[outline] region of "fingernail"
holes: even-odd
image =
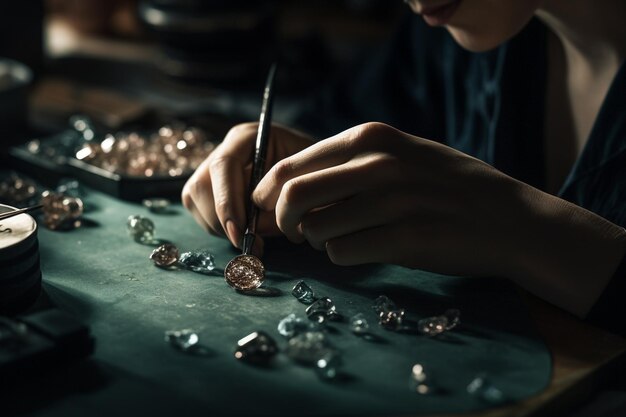
[[[231,242],[235,247],[239,247],[239,232],[237,227],[232,220],[227,220],[226,223],[226,231]]]

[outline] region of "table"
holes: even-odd
[[[224,265],[236,252],[223,240],[205,234],[179,205],[164,215],[150,215],[145,208],[92,191],[86,197],[86,222],[82,229],[66,232],[39,231],[46,300],[89,324],[98,344],[92,359],[45,375],[12,392],[12,398],[29,398],[16,410],[38,416],[135,414],[148,415],[195,414],[248,415],[414,415],[484,410],[493,406],[467,394],[465,387],[475,375],[485,371],[511,402],[506,408],[489,411],[487,415],[507,415],[506,410],[526,411],[542,408],[607,357],[607,350],[583,362],[562,361],[568,356],[557,357],[555,378],[550,381],[550,356],[514,287],[504,280],[447,277],[378,265],[349,268],[332,267],[323,253],[282,241],[269,242],[265,259],[269,272],[267,285],[279,291],[279,297],[247,297],[230,290],[221,277],[207,276],[184,270],[165,270],[154,267],[148,257],[152,247],[135,243],[125,233],[126,218],[133,214],[149,215],[156,223],[158,238],[173,241],[183,250],[207,247],[215,253],[218,265]],[[344,354],[343,378],[331,384],[320,380],[310,368],[297,365],[281,353],[270,367],[256,367],[237,362],[232,356],[236,341],[254,330],[265,330],[284,348],[286,342],[275,329],[279,320],[291,312],[304,316],[304,306],[288,293],[298,277],[306,280],[320,296],[330,296],[346,318],[360,311],[366,315],[382,343],[370,343],[351,334],[346,323],[332,324],[329,339]],[[371,306],[374,297],[384,293],[406,308],[411,319],[442,313],[448,307],[459,307],[462,312],[462,327],[439,338],[389,332],[378,327]],[[190,327],[195,328],[209,354],[201,356],[185,355],[163,342],[163,331]],[[438,387],[438,395],[420,396],[408,390],[409,371],[415,362],[422,363]],[[552,388],[536,396],[548,383]],[[573,369],[585,371],[578,375],[569,371]],[[33,402],[32,390],[38,392]],[[612,348],[614,340],[606,338]]]

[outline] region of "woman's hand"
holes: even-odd
[[[315,144],[276,163],[260,182],[253,195],[254,202],[269,214],[275,212],[277,226],[293,242],[307,241],[315,248],[326,251],[333,262],[342,266],[374,262],[391,263],[448,274],[508,277],[539,296],[579,315],[584,315],[602,291],[626,249],[626,231],[586,210],[509,177],[486,163],[441,144],[407,134],[381,123],[366,123]]]
[[[182,202],[201,226],[213,234],[227,236],[233,245],[239,246],[246,220],[247,196],[252,162],[251,158],[253,153],[258,127],[258,123],[247,123],[236,126],[230,130],[223,141],[200,166],[184,186],[182,193]],[[312,144],[313,140],[302,133],[273,124],[271,131],[266,162],[270,168],[274,163],[295,153]],[[262,235],[271,235],[280,233],[275,223],[275,213],[271,212],[260,213],[257,228],[258,233]],[[262,239],[258,237],[255,241],[254,253],[262,253]]]
[[[267,212],[275,212],[278,227],[293,242],[307,241],[315,248],[326,251],[333,262],[343,266],[372,262],[390,263],[445,273],[488,275],[501,274],[509,259],[510,246],[511,212],[515,211],[521,184],[483,162],[441,144],[406,134],[384,124],[366,123],[317,143],[298,153],[279,161],[264,177],[253,194],[255,203]]]

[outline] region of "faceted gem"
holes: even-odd
[[[440,334],[457,326],[460,322],[460,311],[456,309],[448,309],[443,315],[426,318],[418,321],[418,332],[428,335],[433,336]]]
[[[171,344],[173,347],[185,352],[193,350],[194,348],[198,346],[199,338],[197,334],[193,330],[189,329],[185,329],[181,330],[170,330],[165,332],[165,341]]]
[[[43,204],[44,223],[50,230],[70,229],[80,227],[81,223],[81,217],[83,213],[83,203],[80,199],[46,191],[42,195],[41,204]]]
[[[181,254],[178,260],[179,265],[181,265],[188,269],[198,273],[209,274],[214,271],[216,267],[213,255],[209,251],[205,250],[199,250],[197,251],[185,252]]]
[[[308,318],[312,320],[320,323],[324,322],[326,318],[334,319],[338,316],[334,302],[328,297],[324,297],[317,300],[310,305],[306,308],[305,312]]]
[[[449,309],[444,312],[444,316],[447,318],[448,322],[446,329],[446,330],[450,330],[460,324],[460,311],[457,309]]]
[[[289,339],[286,351],[287,355],[292,359],[301,363],[310,365],[315,363],[326,355],[333,353],[334,351],[329,345],[323,332],[314,331],[316,332],[304,332]]]
[[[339,373],[339,368],[341,364],[341,357],[335,352],[329,352],[318,359],[315,363],[315,370],[317,374],[321,379],[326,380],[334,380]]]
[[[398,310],[398,309],[395,303],[385,295],[380,295],[382,296],[377,297],[372,307],[376,312],[379,316],[381,312],[386,312],[394,310]]]
[[[350,329],[354,334],[361,335],[365,334],[369,332],[369,324],[365,317],[363,313],[359,313],[355,315],[350,319]]]
[[[423,319],[418,321],[418,332],[426,335],[433,336],[440,334],[446,331],[448,324],[448,319],[443,315],[441,316],[436,316]]]
[[[33,201],[37,193],[37,185],[32,181],[12,173],[9,177],[0,181],[0,199],[3,203],[18,206],[25,206],[33,204],[37,204]]]
[[[420,364],[415,364],[412,368],[410,379],[410,386],[411,390],[419,394],[424,395],[432,393],[432,389],[429,383],[427,383],[427,379],[430,380],[427,376],[422,365]]]
[[[301,302],[305,304],[312,304],[315,300],[315,296],[313,291],[311,287],[303,281],[299,281],[292,289],[292,295]]]
[[[266,332],[258,331],[250,334],[238,341],[236,350],[234,355],[236,359],[249,362],[257,363],[266,362],[276,355],[278,348],[276,343]]]
[[[280,321],[277,327],[278,332],[283,336],[287,338],[290,338],[298,334],[309,331],[314,331],[319,329],[319,325],[313,322],[296,317],[296,314],[291,313]]]
[[[134,215],[128,217],[127,224],[127,230],[129,234],[136,242],[145,243],[150,243],[154,241],[154,235],[155,227],[153,222],[149,218],[142,216],[138,215]]]
[[[468,384],[467,389],[468,393],[488,403],[497,404],[504,402],[505,398],[503,392],[491,383],[485,374],[479,375]]]
[[[265,277],[265,269],[263,263],[255,256],[243,254],[233,258],[228,264],[224,272],[225,279],[230,286],[238,290],[246,291],[255,289],[261,286]]]
[[[159,246],[151,252],[150,258],[157,266],[162,267],[167,267],[172,265],[177,262],[179,255],[179,251],[177,247],[171,244],[167,243]]]
[[[81,186],[77,179],[65,178],[60,181],[57,186],[56,192],[63,195],[76,198],[80,198],[84,196],[84,191]]]
[[[379,324],[383,327],[388,330],[398,330],[402,328],[405,314],[405,309],[399,309],[401,310],[381,311],[379,314]]]
[[[171,205],[170,200],[163,198],[151,198],[149,199],[144,199],[142,202],[143,206],[149,210],[154,213],[163,213],[167,211]]]

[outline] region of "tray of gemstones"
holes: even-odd
[[[132,201],[139,201],[145,198],[156,197],[178,198],[185,182],[193,172],[210,153],[235,122],[219,115],[204,115],[189,117],[154,117],[133,124],[114,132],[108,132],[104,129],[96,127],[86,116],[75,116],[70,118],[70,128],[47,137],[33,139],[23,145],[11,148],[9,153],[16,168],[47,185],[58,182],[61,178],[70,177],[78,179],[81,183],[121,199]]]

